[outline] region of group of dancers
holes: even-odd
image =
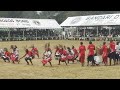
[[[88,50],[87,57],[87,65],[88,67],[91,62],[91,66],[96,66],[94,65],[98,66],[102,63],[106,66],[108,65],[108,61],[109,63],[110,67],[112,63],[111,63],[113,59],[114,65],[115,65],[120,63],[120,42],[116,42],[116,44],[112,39],[109,44],[106,44],[106,42],[103,42],[103,45],[99,46],[99,47],[94,45],[92,42],[93,41],[90,41],[88,46],[87,47],[82,43],[84,42],[80,42],[80,44],[79,49],[76,49],[73,45],[71,49],[69,48],[71,47],[67,47],[67,50],[65,46],[60,46],[62,45],[56,46],[55,56],[58,61],[59,59],[59,64],[57,65],[60,65],[60,62],[65,62],[67,66],[66,60],[67,62],[68,60],[68,64],[70,60],[71,61],[74,63],[75,59],[76,60],[80,62],[82,67],[83,65],[84,67],[85,62],[86,52],[85,54],[86,50]],[[100,56],[102,56],[102,61],[100,57]],[[78,60],[77,59],[78,57]]]
[[[103,45],[99,46],[99,47],[94,45],[92,42],[93,41],[90,41],[88,46],[86,47],[83,42],[80,42],[80,45],[78,49],[73,46],[71,48],[60,44],[55,46],[55,50],[54,57],[55,60],[58,60],[58,65],[60,65],[62,61],[63,62],[67,65],[70,63],[68,62],[72,62],[74,63],[76,61],[81,63],[81,66],[84,66],[85,62],[86,53],[85,53],[88,49],[87,58],[87,66],[89,66],[90,62],[92,66],[99,65],[101,64],[99,63],[103,63],[106,67],[108,64],[108,60],[110,66],[113,59],[114,65],[115,65],[120,63],[120,42],[116,42],[116,44],[112,39],[109,44],[106,44],[106,42],[103,42]],[[35,58],[36,55],[39,59],[39,50],[33,45],[31,46],[31,50],[30,50],[26,47],[24,47],[25,53],[22,57],[19,58],[19,51],[16,45],[11,45],[10,49],[11,49],[10,53],[7,48],[1,49],[0,52],[0,56],[5,62],[9,61],[8,62],[12,61],[12,63],[18,62],[17,63],[19,64],[21,59],[24,58],[28,66],[31,63],[32,66],[33,64],[32,60]],[[41,61],[44,67],[48,62],[52,67],[52,59],[53,61],[52,55],[53,53],[51,48],[50,47],[50,43],[46,43],[45,46],[45,50],[43,54],[42,60]],[[102,60],[100,59],[100,55],[102,55]]]
[[[25,48],[24,46],[25,54],[23,57],[19,58],[19,50],[16,45],[11,45],[10,48],[11,52],[10,50],[9,52],[7,48],[1,49],[0,50],[0,56],[4,61],[5,62],[10,62],[10,61],[15,64],[16,61],[19,65],[20,60],[24,57],[25,57],[25,61],[27,62],[27,65],[29,65],[29,60],[33,66],[32,59],[34,59],[36,54],[39,59],[39,54],[38,49],[33,46],[35,45],[33,45],[29,48],[33,48],[30,50],[28,50],[26,46]]]

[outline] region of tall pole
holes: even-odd
[[[36,30],[36,41],[37,39],[37,28]]]
[[[85,35],[86,31],[85,33],[85,27],[84,30],[84,38],[85,40]]]
[[[9,29],[8,34],[8,41],[10,41],[10,30],[12,29]]]
[[[78,35],[78,27],[76,27],[77,33],[77,37]]]
[[[48,37],[47,37],[49,40],[49,28],[48,31]]]
[[[111,33],[111,28],[109,28],[109,37]]]
[[[98,36],[98,25],[97,27],[97,38]]]
[[[24,39],[24,32],[25,30],[23,28],[23,41]]]

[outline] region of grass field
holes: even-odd
[[[66,66],[65,63],[61,63],[61,65],[57,65],[58,63],[58,61],[54,60],[54,56],[52,61],[53,67],[51,67],[48,63],[44,68],[42,65],[41,60],[43,59],[37,59],[37,56],[33,61],[34,66],[30,65],[26,65],[24,58],[22,59],[21,60],[20,64],[5,63],[1,58],[0,61],[0,79],[120,79],[120,65],[112,66],[102,66],[104,65],[92,67],[93,66],[86,66],[86,64],[85,63],[85,67],[81,67],[81,64],[77,62],[74,63],[76,64],[72,64],[72,62]],[[53,50],[53,54],[54,52],[54,46],[58,44],[63,44],[70,47],[73,45],[78,48],[79,46],[80,41],[66,40],[52,40],[48,41],[46,40],[42,40],[40,41],[18,41],[4,42],[0,42],[0,48],[9,47],[11,46],[9,45],[17,45],[20,52],[20,57],[24,55],[25,52],[24,51],[23,46],[27,45],[28,47],[32,45],[33,44],[38,48],[40,53],[40,56],[41,58],[44,51],[44,47],[45,43],[49,42],[51,43],[51,47]],[[94,41],[92,42],[96,45],[99,45],[103,43],[102,41]],[[86,41],[83,43],[87,46],[89,42],[87,41]],[[89,51],[86,51],[86,55],[88,52]]]

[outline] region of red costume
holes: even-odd
[[[83,45],[82,44],[79,48],[79,59],[81,63],[84,63],[85,59],[85,55],[86,47]]]
[[[35,56],[36,55],[39,57],[38,49],[36,48],[32,48],[31,53],[32,51],[34,58]]]
[[[102,54],[103,62],[105,63],[106,62],[107,64],[107,60],[108,56],[107,58],[108,54],[108,49],[107,45],[103,45],[102,48]]]
[[[73,49],[74,53],[74,56],[77,57],[78,56],[78,52],[76,48]]]
[[[49,63],[52,59],[51,55],[52,55],[51,51],[49,51],[50,49],[49,50],[44,52],[43,57],[42,63],[45,65],[45,63],[46,65],[48,61]]]
[[[110,45],[111,52],[114,52],[115,50],[115,43],[113,42],[111,42]]]
[[[67,55],[68,55],[67,51],[63,49],[64,50],[60,52],[61,54],[61,58],[59,59],[63,62],[67,60]]]
[[[95,45],[91,44],[88,46],[89,53],[88,54],[89,57],[90,55],[94,56]]]
[[[19,59],[22,59],[24,57],[29,60],[29,59],[33,59],[33,55],[32,51],[27,50],[27,51],[23,57]]]
[[[10,59],[10,52],[7,51],[4,53],[5,57]]]
[[[55,55],[55,60],[59,60],[61,55],[59,51],[59,48],[56,48]]]
[[[10,57],[12,61],[18,61],[19,54],[18,49],[14,49],[16,50],[13,50]]]

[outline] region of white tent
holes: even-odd
[[[109,25],[120,25],[120,14],[105,14],[103,15],[94,15],[82,16],[68,17],[64,22],[59,25],[63,27],[72,26],[94,26]]]
[[[0,28],[24,28],[39,29],[61,29],[61,27],[57,22],[56,20],[52,19],[29,19],[15,18],[0,18]]]

